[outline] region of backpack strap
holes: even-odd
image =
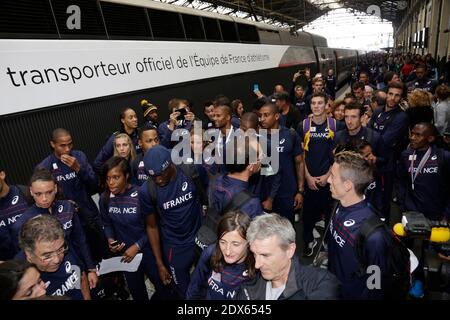
[[[336,119],[329,117],[327,117],[327,126],[328,130],[327,139],[333,139],[336,131]]]
[[[312,121],[311,117],[309,117],[303,120],[303,127],[304,143],[303,148],[305,151],[309,151],[310,134],[311,122]]]
[[[292,142],[292,149],[294,149],[295,145],[296,137],[296,133],[295,129],[291,128],[289,128],[289,132]]]
[[[357,235],[355,245],[356,254],[358,259],[359,265],[359,270],[355,273],[359,278],[366,274],[367,261],[365,251],[365,242],[375,230],[381,227],[386,228],[385,223],[381,220],[377,214],[373,213],[371,216],[364,221]]]
[[[372,129],[367,127],[366,130],[367,128],[367,137],[366,141],[370,143],[372,147],[372,148],[376,146],[373,146],[372,142],[373,140],[373,131]]]
[[[155,208],[158,215],[161,216],[159,207],[157,202],[156,191],[156,185],[153,179],[149,178],[147,181],[147,187],[148,193]]]
[[[227,205],[224,210],[223,209],[222,215],[227,212],[238,209],[244,205],[246,203],[253,198],[253,196],[248,190],[244,190],[235,194],[234,195],[231,200]]]
[[[177,168],[180,168],[183,173],[188,177],[192,179],[196,188],[197,194],[198,199],[199,199],[201,204],[207,206],[208,204],[208,198],[204,187],[200,177],[199,173],[195,164],[187,164],[183,163],[179,165],[178,164]]]

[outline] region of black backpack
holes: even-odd
[[[200,251],[197,253],[201,253],[207,246],[212,244],[217,241],[217,230],[218,224],[223,214],[230,211],[238,209],[254,197],[248,190],[244,190],[240,192],[235,194],[227,205],[222,212],[218,212],[210,207],[207,214],[202,217],[202,223],[200,228],[195,239],[195,243]]]
[[[385,300],[401,300],[406,298],[408,294],[411,282],[410,265],[410,255],[408,249],[401,241],[375,213],[362,224],[356,239],[355,246],[356,253],[360,266],[357,275],[361,277],[367,275],[366,271],[368,266],[366,259],[365,248],[365,241],[375,230],[382,229],[386,234],[386,238],[389,239],[388,245],[387,262],[387,271],[381,280],[381,287],[383,290]]]

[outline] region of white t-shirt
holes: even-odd
[[[271,281],[268,281],[266,284],[266,300],[277,300],[283,292],[285,289],[286,285],[281,286],[277,288],[273,288],[272,285]]]

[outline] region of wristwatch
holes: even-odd
[[[304,196],[304,190],[297,190],[297,193],[302,194],[300,195]]]

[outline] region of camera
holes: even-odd
[[[177,117],[177,120],[184,120],[185,118],[186,113],[187,115],[187,110],[184,108],[180,108],[182,109],[175,110],[180,113]]]
[[[306,70],[305,69],[302,69],[298,70],[298,72],[301,76],[302,75],[306,74]]]

